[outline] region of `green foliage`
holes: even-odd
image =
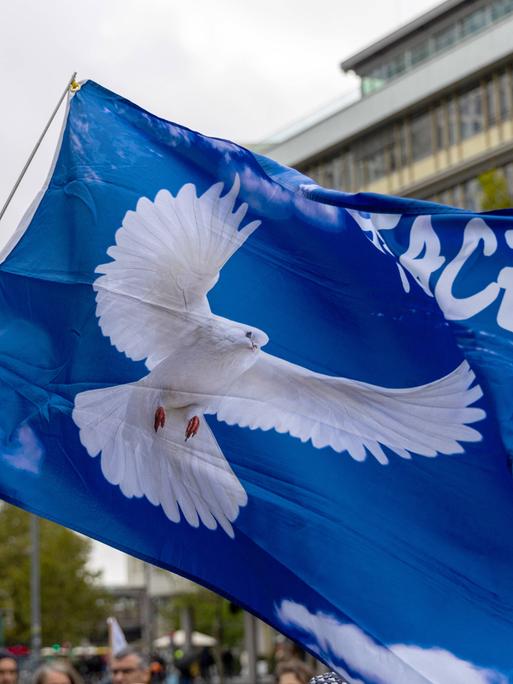
[[[197,592],[173,598],[168,610],[168,615],[175,629],[180,628],[180,610],[185,607],[191,607],[194,611],[194,629],[201,632],[214,636],[223,647],[233,647],[241,645],[244,633],[243,618],[243,612],[239,610],[234,612],[229,601],[206,589],[199,588]]]
[[[492,169],[483,173],[477,178],[481,189],[481,200],[480,202],[482,211],[491,211],[513,207],[513,199],[509,192],[507,181],[502,171],[496,169]]]
[[[93,636],[97,626],[107,616],[109,598],[98,585],[96,574],[89,571],[86,566],[90,550],[90,541],[56,524],[40,519],[41,595],[42,633],[43,644],[74,642]],[[6,643],[30,643],[30,552],[29,513],[3,503],[0,510],[0,569],[0,607],[6,616]]]

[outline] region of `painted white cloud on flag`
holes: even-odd
[[[324,613],[312,613],[305,606],[285,599],[276,610],[278,617],[284,626],[312,634],[309,648],[316,653],[336,671],[347,678],[349,674],[340,666],[342,660],[350,670],[359,673],[365,680],[374,684],[476,684],[507,684],[508,680],[505,676],[488,669],[479,668],[467,661],[462,660],[446,650],[435,648],[425,649],[417,646],[398,644],[383,646],[377,643],[363,631],[353,624],[344,624]],[[360,680],[353,679],[351,684],[364,684]]]
[[[43,448],[33,430],[27,425],[22,425],[16,432],[12,440],[6,445],[3,444],[3,435],[0,431],[0,460],[15,468],[26,472],[35,475],[39,474],[41,462],[44,454]]]

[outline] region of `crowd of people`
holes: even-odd
[[[26,666],[21,672],[17,657],[6,650],[0,650],[0,684],[21,684],[22,674],[24,684],[87,684],[81,675],[68,659],[62,658],[55,658],[38,665],[32,672],[27,672]],[[160,677],[155,682],[150,662],[134,649],[128,648],[110,659],[110,665],[104,673],[100,684],[156,684],[163,681]]]
[[[167,670],[165,661],[160,658],[148,659],[135,649],[128,646],[109,659],[108,666],[98,684],[191,684],[194,678],[190,672],[175,670],[173,677]],[[21,678],[18,660],[10,651],[0,649],[0,684],[88,684],[68,660],[59,658],[44,662],[31,671],[24,670]],[[273,684],[308,684],[313,674],[312,670],[298,657],[291,656],[286,658],[279,658],[276,665]],[[199,669],[198,678],[203,682],[209,682],[209,675]]]

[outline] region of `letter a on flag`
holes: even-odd
[[[209,138],[155,116],[91,81],[72,96],[58,151],[49,181],[0,257],[0,497],[204,585],[255,613],[353,682],[408,684],[513,683],[513,487],[509,455],[513,450],[513,213],[501,212],[480,215],[431,203],[376,195],[337,193],[228,141]]]

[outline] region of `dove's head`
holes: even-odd
[[[217,339],[222,346],[226,347],[227,342],[230,346],[235,346],[239,352],[245,355],[249,352],[253,354],[257,352],[270,341],[267,334],[261,330],[251,325],[231,320],[223,319],[216,316],[213,320],[211,332],[211,339]]]
[[[252,352],[256,352],[262,347],[266,345],[269,341],[267,334],[257,328],[250,326],[244,326],[242,332],[244,336],[242,341]]]

